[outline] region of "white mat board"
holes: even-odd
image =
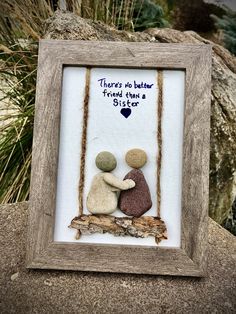
[[[140,148],[145,150],[148,156],[148,162],[142,169],[150,189],[153,203],[152,207],[145,215],[155,216],[157,211],[156,204],[156,195],[157,117],[157,98],[158,94],[157,81],[157,71],[153,70],[93,68],[91,72],[88,128],[87,133],[86,167],[85,172],[84,203],[84,214],[89,213],[86,209],[86,199],[93,176],[99,172],[94,163],[97,153],[104,150],[110,151],[116,156],[118,165],[113,173],[122,179],[131,169],[125,162],[124,157],[128,149],[135,148]],[[81,67],[64,67],[61,112],[60,141],[56,205],[56,214],[54,240],[65,242],[77,242],[75,238],[76,230],[67,228],[72,218],[78,214],[78,190],[82,128],[84,90],[86,69]],[[183,125],[184,95],[185,75],[183,71],[169,70],[164,72],[163,97],[163,153],[161,179],[161,218],[165,221],[168,231],[168,240],[162,241],[159,246],[172,247],[180,247],[181,201]],[[95,234],[81,237],[79,243],[98,243],[155,246],[154,238],[141,239],[129,237],[117,237],[107,234]],[[134,102],[139,102],[136,107],[131,107],[131,114],[127,119],[120,113],[121,107],[116,103],[109,93],[120,93],[122,89],[122,97],[117,97],[118,100]],[[138,99],[131,99],[129,93],[139,95]],[[120,216],[125,214],[117,210],[113,215]],[[112,87],[107,83],[119,83]],[[145,83],[149,85],[150,88],[145,88]]]

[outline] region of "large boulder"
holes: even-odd
[[[0,205],[0,245],[1,249],[0,268],[0,313],[22,313],[26,314],[37,313],[78,313],[82,314],[93,313],[131,313],[140,314],[144,313],[153,314],[173,313],[180,314],[235,313],[236,303],[235,274],[236,256],[236,241],[234,236],[213,221],[209,218],[209,236],[207,276],[203,278],[196,278],[126,274],[110,274],[74,271],[40,270],[28,270],[25,266],[25,258],[28,202],[9,205]]]
[[[57,11],[54,16],[47,20],[45,27],[45,38],[52,39],[60,39],[122,41],[143,41],[167,43],[198,43],[211,44],[213,48],[212,64],[213,64],[212,78],[211,129],[211,147],[210,178],[210,216],[220,224],[228,217],[236,191],[236,122],[236,59],[226,49],[207,40],[192,32],[182,32],[171,29],[150,29],[141,33],[133,33],[124,31],[120,31],[101,23],[81,18],[71,13]]]

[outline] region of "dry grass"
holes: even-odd
[[[33,125],[36,81],[37,53],[38,40],[43,36],[44,30],[44,21],[51,16],[52,16],[56,8],[50,0],[6,0],[0,2],[0,76],[1,74],[0,94],[0,202],[13,202],[27,200],[29,195],[30,175],[32,148]],[[134,29],[133,13],[138,0],[65,0],[66,9],[83,17],[91,18],[95,20],[100,20],[104,22],[118,27],[121,29]]]

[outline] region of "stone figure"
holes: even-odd
[[[116,177],[112,174],[110,172],[115,169],[117,164],[116,159],[110,152],[105,151],[99,153],[96,158],[96,165],[98,169],[102,170],[102,172],[96,175],[93,179],[91,187],[89,193],[87,197],[87,209],[93,214],[110,214],[114,212],[117,208],[118,202],[118,195],[121,190],[125,190],[132,189],[135,185],[134,181],[130,179],[122,180]]]
[[[123,213],[129,216],[140,217],[152,207],[152,202],[149,188],[145,178],[142,172],[139,168],[145,165],[147,161],[147,156],[144,150],[137,149],[132,149],[128,151],[125,158],[128,165],[134,169],[129,172],[124,178],[124,180],[131,179],[135,182],[135,186],[133,189],[125,191],[121,191],[119,199],[119,203],[118,206]]]

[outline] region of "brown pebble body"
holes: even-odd
[[[135,183],[135,187],[132,189],[124,191],[121,191],[119,201],[119,207],[121,211],[125,214],[129,216],[140,217],[152,207],[152,202],[149,188],[144,176],[141,170],[135,169],[133,169],[126,175],[124,179],[132,179]]]

